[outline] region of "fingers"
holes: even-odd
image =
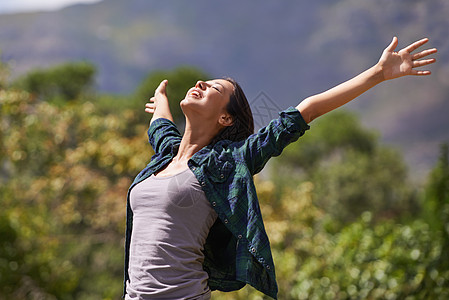
[[[145,106],[145,112],[150,113],[154,113],[156,106],[156,104],[154,103],[146,103]],[[154,97],[150,99],[150,101],[154,101]]]
[[[427,70],[424,70],[424,71],[412,69],[411,74],[412,75],[423,76],[427,75],[431,75],[431,72]]]
[[[403,49],[409,53],[413,52],[415,50],[428,42],[429,40],[428,38],[424,38],[411,44]]]
[[[432,73],[428,70],[416,70],[413,68],[416,68],[428,65],[434,63],[436,60],[433,58],[418,60],[432,54],[437,53],[437,49],[435,48],[431,48],[433,49],[428,49],[424,50],[412,55],[412,68],[411,75],[424,76],[429,75]],[[404,49],[406,51],[410,53],[423,45],[428,42],[428,38],[425,38],[413,43]]]
[[[424,60],[414,61],[412,62],[412,66],[413,68],[420,67],[433,63],[437,60],[433,59],[426,59]]]
[[[165,96],[166,98],[166,87],[168,83],[168,80],[163,80],[156,89],[155,92],[154,96],[150,98],[148,103],[145,104],[145,112],[152,114],[154,113],[156,109],[156,105],[157,97]]]
[[[154,103],[146,103],[145,106],[147,108],[155,108],[156,106],[156,104]]]
[[[146,103],[145,106],[145,112],[153,114],[154,113],[156,108],[156,104],[155,102],[156,98],[155,97],[151,97],[149,100],[150,102]],[[153,103],[150,103],[151,101]]]
[[[412,54],[412,59],[415,60],[419,59],[432,54],[437,53],[437,49],[435,48],[431,48],[433,49],[428,49],[420,52],[413,55]]]
[[[157,97],[165,96],[165,90],[167,86],[168,80],[167,79],[163,80],[162,81],[156,89],[155,93],[154,91],[154,96],[150,98],[149,102],[145,104],[145,112],[146,112],[153,115],[156,110],[156,105]]]
[[[412,62],[412,66],[411,75],[423,76],[427,75],[431,75],[431,72],[428,70],[417,70],[413,68],[415,68],[425,66],[433,63],[437,60],[433,59],[424,59],[426,60],[414,61]]]

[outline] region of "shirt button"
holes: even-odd
[[[241,239],[242,237],[242,235],[238,235],[238,239]]]
[[[227,224],[228,224],[228,219],[224,219],[224,223]]]
[[[253,246],[251,249],[252,254],[253,253],[257,252],[256,251],[256,250]]]
[[[216,206],[216,202],[214,202],[216,201],[212,202],[212,206],[216,207],[214,206]]]
[[[196,169],[196,167],[192,167],[192,171],[195,171]]]
[[[201,183],[202,186],[205,186],[205,182],[203,180]]]
[[[269,271],[270,267],[268,264],[266,267]]]
[[[223,179],[224,177],[223,173],[222,175],[221,173],[220,178]]]

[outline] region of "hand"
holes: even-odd
[[[145,112],[152,114],[154,114],[155,111],[159,101],[167,101],[168,103],[168,99],[166,93],[166,89],[168,82],[168,80],[163,80],[159,85],[155,91],[155,92],[154,96],[149,99],[150,102],[145,104]]]
[[[384,51],[377,65],[382,68],[383,80],[388,80],[408,75],[415,75],[422,76],[431,74],[431,72],[427,70],[416,70],[415,68],[431,64],[435,62],[434,58],[420,60],[420,59],[437,52],[436,48],[424,50],[414,54],[410,53],[412,52],[428,42],[427,38],[422,39],[413,43],[397,52],[394,51],[398,44],[398,40],[396,36]]]

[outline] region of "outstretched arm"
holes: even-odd
[[[435,62],[435,59],[420,59],[437,52],[435,48],[424,50],[414,54],[412,52],[428,42],[427,38],[422,39],[409,45],[398,52],[393,52],[398,44],[398,40],[395,36],[391,43],[383,52],[381,57],[376,65],[353,78],[341,84],[322,93],[309,97],[304,100],[296,107],[300,112],[307,124],[316,118],[345,104],[357,97],[376,85],[384,81],[409,75],[414,75],[421,76],[430,75],[431,71],[427,71],[416,70],[415,68],[424,66]]]
[[[168,99],[166,93],[166,88],[168,81],[164,79],[159,85],[155,92],[154,96],[150,98],[150,102],[145,104],[145,111],[148,113],[153,114],[150,124],[155,120],[159,118],[165,118],[171,120],[173,123],[173,118],[170,110],[169,105]]]

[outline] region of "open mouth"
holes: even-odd
[[[202,98],[202,94],[197,90],[193,90],[188,94],[191,96],[195,98]]]

